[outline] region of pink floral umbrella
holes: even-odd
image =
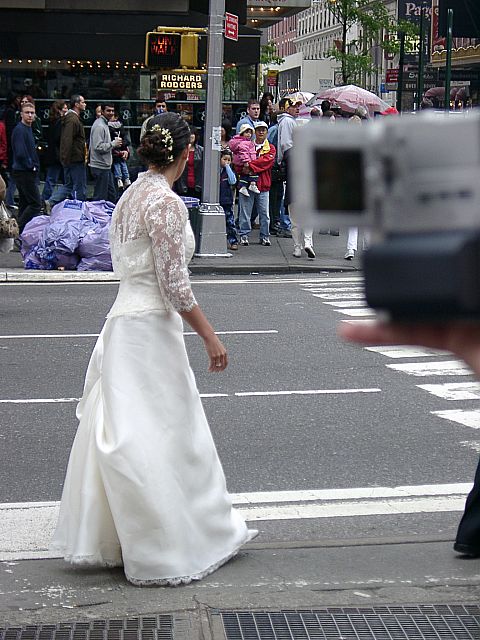
[[[326,99],[337,105],[343,110],[349,112],[354,112],[358,106],[365,106],[368,110],[371,117],[376,112],[383,112],[390,106],[377,95],[355,85],[345,85],[322,90],[311,99],[306,105],[310,107],[316,106]]]

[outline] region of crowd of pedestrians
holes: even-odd
[[[34,217],[43,212],[49,214],[54,205],[66,199],[86,200],[88,174],[93,182],[93,199],[114,202],[132,182],[128,161],[132,152],[132,144],[128,132],[119,117],[112,102],[104,102],[95,108],[96,118],[87,137],[84,124],[85,98],[77,93],[68,100],[56,100],[50,105],[48,127],[43,128],[31,95],[11,96],[6,102],[0,126],[0,172],[7,185],[6,204],[14,206],[14,194],[18,189],[18,219],[20,230]],[[220,185],[219,201],[224,209],[228,250],[237,250],[239,246],[247,247],[251,241],[251,229],[259,229],[259,243],[265,247],[271,246],[271,236],[292,238],[293,257],[315,259],[313,230],[298,226],[288,178],[288,167],[301,103],[285,96],[275,105],[272,93],[264,93],[260,100],[249,99],[245,114],[233,127],[229,120],[222,122],[221,132]],[[174,185],[174,190],[181,196],[201,199],[202,191],[204,150],[200,142],[201,130],[190,126],[190,149],[184,171]],[[312,109],[311,118],[327,118],[333,123],[342,114],[328,101],[323,101],[319,108]],[[168,113],[168,106],[162,96],[155,101],[152,115],[144,120],[140,133],[140,141],[144,136],[151,118]],[[353,259],[357,250],[358,229],[350,229],[348,235],[345,259]],[[360,108],[349,120],[360,124],[368,117]],[[40,165],[45,168],[44,188],[40,194]]]

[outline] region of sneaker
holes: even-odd
[[[300,258],[301,256],[301,251],[300,247],[295,247],[293,252],[293,256],[297,258]]]
[[[123,189],[124,185],[122,180],[123,179],[119,178],[117,180],[117,186],[119,189]]]
[[[228,249],[233,251],[237,251],[238,249],[238,243],[229,243],[228,245]]]
[[[248,236],[244,235],[240,237],[240,244],[243,246],[248,246],[249,244]]]
[[[126,178],[123,183],[123,186],[126,188],[131,185],[131,180],[128,178]]]
[[[292,238],[292,235],[290,231],[286,229],[279,229],[277,232],[277,236],[279,237],[288,238]]]
[[[260,239],[260,244],[263,246],[271,246],[271,243],[268,237],[265,237]]]
[[[256,194],[260,193],[260,191],[256,183],[252,182],[249,186],[249,190]]]
[[[348,249],[344,257],[345,260],[352,260],[355,256],[355,250],[351,249]]]
[[[240,193],[245,196],[250,197],[250,195],[246,187],[243,187],[239,189],[239,193]]]
[[[260,224],[255,222],[254,221],[251,225],[252,229],[253,229],[257,230],[260,229]]]
[[[313,259],[317,256],[316,255],[314,251],[312,246],[306,245],[304,248],[307,255],[309,259]]]

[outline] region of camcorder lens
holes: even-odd
[[[364,173],[361,151],[346,151],[331,149],[318,149],[314,151],[315,157],[314,163],[315,167],[316,199],[315,208],[319,211],[325,210],[363,214],[365,210],[364,189]]]

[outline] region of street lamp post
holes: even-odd
[[[208,36],[208,71],[206,111],[204,134],[203,201],[200,206],[197,250],[194,256],[203,257],[231,257],[226,248],[226,236],[225,217],[223,209],[219,203],[219,198],[221,118],[223,89],[223,56],[224,52],[223,25],[225,10],[225,0],[210,0]]]

